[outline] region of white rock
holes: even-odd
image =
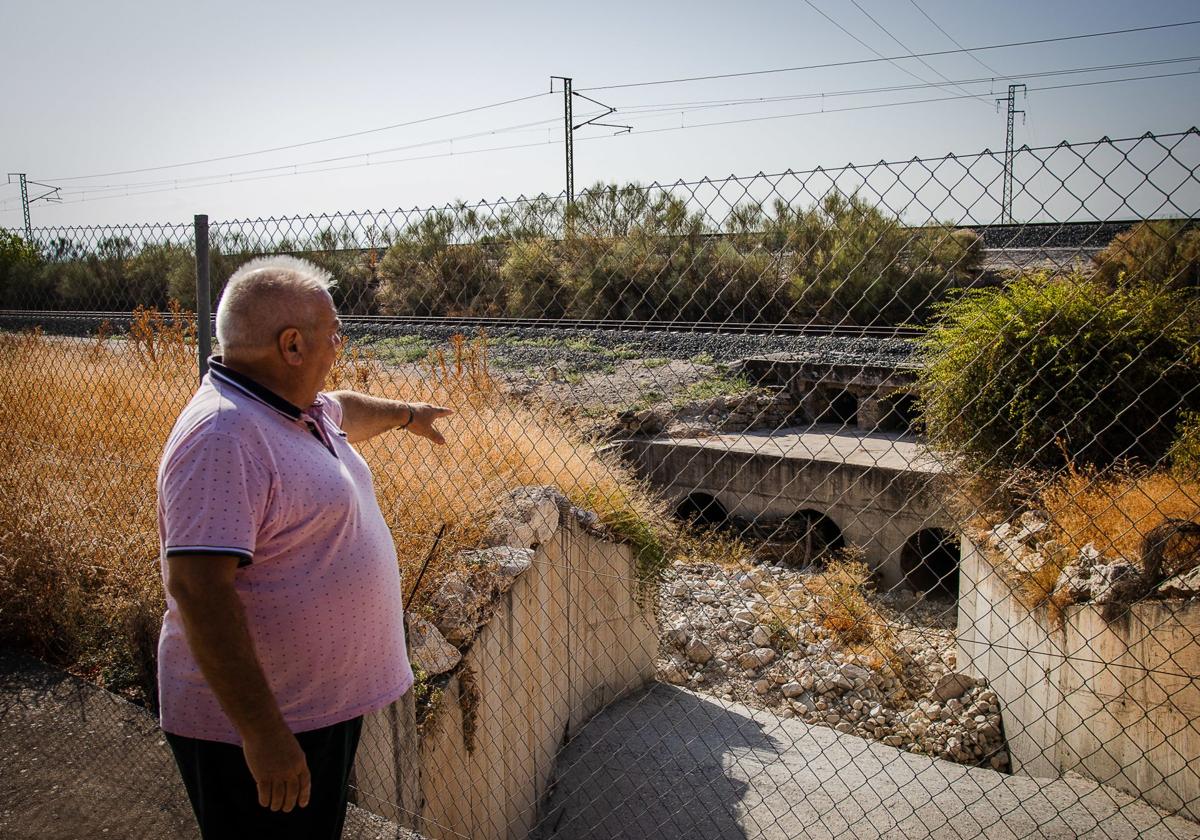
[[[452,645],[461,646],[473,637],[479,618],[479,612],[484,597],[472,587],[459,574],[451,574],[444,578],[430,597],[436,627]]]
[[[797,697],[803,693],[804,689],[800,683],[794,681],[783,684],[781,688],[784,697],[789,699]]]
[[[764,667],[770,664],[775,659],[776,654],[773,649],[765,647],[758,647],[739,657],[738,664],[745,669],[754,669]]]
[[[411,649],[410,658],[412,665],[421,669],[428,675],[437,675],[452,670],[461,661],[462,655],[454,645],[450,644],[432,623],[422,618],[409,615],[407,625],[407,638]]]
[[[938,701],[947,702],[962,696],[966,691],[979,685],[981,681],[965,673],[951,672],[942,677],[930,694],[931,698]]]
[[[756,647],[767,647],[770,645],[771,635],[768,629],[762,625],[756,625],[751,633],[750,640]]]
[[[595,527],[599,522],[599,516],[596,512],[575,506],[571,506],[571,514],[583,528],[588,529]]]
[[[488,573],[488,578],[498,591],[502,593],[510,589],[516,578],[533,564],[534,550],[527,548],[516,548],[508,546],[496,546],[488,548],[461,552],[459,557],[470,565],[481,568]]]
[[[686,645],[685,654],[689,660],[697,664],[704,665],[712,659],[713,654],[710,648],[699,638],[694,638]]]
[[[687,670],[681,662],[672,658],[671,660],[660,660],[657,664],[658,675],[664,680],[672,684],[681,685],[687,682],[689,676]]]
[[[526,486],[513,489],[489,528],[486,540],[487,545],[529,549],[548,541],[555,535],[560,523],[560,505],[567,505],[565,498],[555,487]]]
[[[757,624],[757,615],[753,612],[749,610],[742,610],[735,612],[732,616],[732,621],[748,629]]]

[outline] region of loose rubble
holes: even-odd
[[[811,572],[767,564],[737,573],[712,565],[687,565],[677,562],[661,588],[663,633],[658,670],[659,679],[691,689],[880,742],[890,746],[958,762],[1009,770],[997,695],[971,676],[954,671],[953,610],[949,605],[924,601],[901,613],[894,605],[912,598],[879,596],[874,601],[895,631],[901,663],[899,669],[868,652],[847,653],[816,617],[786,627],[772,626],[763,589],[790,593],[798,615],[803,615]]]
[[[1200,595],[1200,556],[1190,557],[1171,574],[1155,576],[1130,558],[1106,558],[1091,541],[1074,551],[1052,536],[1049,516],[1042,510],[1025,511],[1015,522],[1004,522],[974,534],[976,541],[1011,577],[1032,576],[1048,565],[1057,565],[1060,569],[1049,598],[1060,608],[1075,604],[1090,603],[1109,608],[1131,603],[1143,597],[1188,598]]]
[[[532,486],[516,488],[508,493],[490,522],[483,541],[485,547],[459,552],[462,569],[445,574],[427,600],[432,625],[415,624],[421,619],[409,615],[409,627],[420,626],[432,656],[443,641],[458,650],[465,650],[492,615],[501,595],[510,589],[518,577],[532,565],[535,549],[552,538],[564,522],[573,521],[587,531],[598,528],[597,514],[571,505],[568,499],[554,487]],[[438,663],[446,662],[446,657],[438,656]],[[429,638],[430,632],[437,634],[438,639]],[[426,669],[427,673],[443,673]]]
[[[599,430],[602,436],[657,435],[663,433],[675,438],[702,437],[718,434],[777,429],[795,423],[801,415],[801,408],[794,396],[785,389],[777,387],[754,387],[740,393],[713,397],[675,405],[666,400],[639,410],[625,410],[617,413],[611,426]]]

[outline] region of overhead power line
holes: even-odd
[[[59,204],[75,204],[152,194],[232,184],[237,184],[360,168],[371,166],[381,166],[451,157],[466,156],[501,151],[539,147],[561,143],[561,139],[470,150],[452,151],[402,158],[326,167],[293,172],[285,172],[242,178],[236,178],[229,176],[216,176],[220,180],[211,180],[207,183],[194,183],[139,191],[87,196],[75,199],[65,199]]]
[[[464,115],[531,100],[548,95],[547,91],[529,95],[445,113],[323,138],[243,152],[177,163],[85,175],[78,175],[58,177],[47,179],[54,181],[70,181],[135,174],[206,164],[289,150],[358,137]]]
[[[1000,75],[1000,71],[983,61],[977,56],[975,56],[972,50],[966,48],[947,31],[914,0],[908,0],[917,10],[923,16],[940,32],[957,47],[969,54],[972,59],[986,70],[996,75]]]
[[[674,126],[655,129],[645,129],[633,132],[638,135],[707,127],[759,122],[781,119],[893,107],[961,100],[975,97],[961,94],[953,94],[948,96],[832,108],[810,111],[698,123],[684,126]],[[1062,84],[1028,88],[1029,92],[1058,90],[1099,85],[1189,76],[1200,77],[1200,70],[1191,71]]]
[[[886,35],[910,56],[914,58],[944,81],[951,82],[948,78],[923,58],[917,57],[913,51],[893,34],[879,23],[877,19],[868,12],[855,0],[850,0],[855,8],[866,17],[872,24]],[[952,87],[963,93],[970,93],[960,86],[950,83]],[[873,48],[868,47],[877,57],[882,55]],[[980,101],[987,104],[986,100],[981,97],[975,96]],[[906,70],[905,70],[923,81],[928,81]],[[903,66],[893,63],[897,67],[904,70]],[[811,0],[805,0],[812,6]]]
[[[642,104],[622,108],[623,113],[640,116],[646,116],[660,113],[676,114],[716,108],[754,104],[897,92],[943,87],[936,83],[910,83],[906,84],[771,96],[698,100]],[[1072,75],[1115,70],[1124,70],[1193,62],[1200,62],[1200,55],[1113,64],[1071,68],[952,80],[955,85],[981,84],[1016,79],[1030,79]]]
[[[739,72],[592,86],[581,90],[607,90],[744,77],[811,70],[863,65],[911,59],[932,57],[1071,41],[1190,26],[1200,24],[1200,19],[1172,23],[1080,34],[1002,43],[949,50],[929,51],[908,55],[886,56],[878,58],[847,60],[789,67]]]
[[[434,159],[554,145],[564,141],[551,139],[546,141],[463,151],[451,151],[420,156],[333,166],[324,168],[237,178],[231,176],[217,176],[208,183],[183,185],[103,196],[95,196],[64,200],[62,204],[72,204],[212,186],[234,183],[242,183],[286,177]],[[970,97],[960,94],[952,94],[947,96],[876,103],[819,110],[708,122],[635,131],[634,136],[774,120],[818,116],[829,114],[928,104],[962,100]],[[1200,71],[1188,71],[1034,87],[1028,87],[1029,92],[1050,91],[1100,85],[1200,75]],[[612,138],[617,135],[606,134],[581,138],[579,142]]]
[[[284,172],[301,167],[340,162],[426,147],[475,139],[488,136],[533,130],[557,122],[557,117],[466,134],[374,150],[311,160],[211,175],[201,175],[117,184],[102,184],[80,185],[68,190],[67,194],[80,194],[151,186],[180,185],[207,180],[232,178],[237,176]]]
[[[339,156],[224,173],[112,184],[81,185],[64,191],[70,196],[162,186],[173,188],[217,180],[227,182],[234,178],[271,173],[298,174],[297,168],[341,162],[450,143],[507,133],[531,130],[558,122],[558,117],[451,137]],[[623,113],[645,117],[663,114],[675,115],[719,108],[778,102],[797,101],[900,92],[943,87],[936,82],[920,83],[818,92],[769,97],[648,104],[621,109]],[[1029,79],[1122,69],[1158,66],[1196,61],[1200,63],[1200,55],[1033,72],[1004,77]],[[997,81],[989,76],[969,79],[951,80],[957,85],[986,83]],[[597,118],[610,112],[595,112]],[[1096,84],[1104,84],[1108,80],[1099,80]],[[823,109],[831,113],[837,110]]]

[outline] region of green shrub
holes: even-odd
[[[45,301],[35,300],[28,300],[36,285],[41,266],[41,256],[35,247],[13,232],[0,229],[0,301],[6,306],[32,305],[37,306],[45,305]]]
[[[1079,274],[1051,280],[1041,275],[1021,277],[1006,288],[973,290],[935,308],[940,319],[921,341],[922,370],[919,383],[922,420],[935,446],[958,455],[973,467],[998,470],[1014,467],[1058,468],[1068,461],[1102,467],[1124,457],[1157,464],[1168,452],[1182,411],[1200,409],[1200,313],[1197,302],[1175,293],[1138,285],[1113,289]]]
[[[518,317],[561,317],[567,313],[567,295],[562,283],[562,270],[555,242],[542,238],[515,241],[508,247],[505,259],[500,268],[500,276],[505,283],[508,315]]]
[[[1181,221],[1165,220],[1139,223],[1117,235],[1095,258],[1098,277],[1111,284],[1126,282],[1152,285],[1166,288],[1200,290],[1200,230]]]
[[[503,313],[504,299],[497,262],[482,237],[483,230],[460,212],[442,211],[427,215],[404,231],[386,252],[378,267],[380,282],[378,297],[381,310],[387,314],[436,316],[443,315],[497,315]]]
[[[1172,465],[1176,472],[1192,480],[1200,479],[1200,412],[1185,412],[1178,427],[1178,435],[1172,446],[1170,454]]]
[[[977,271],[982,254],[981,240],[972,231],[955,231],[947,225],[908,229],[860,197],[833,193],[811,210],[799,211],[777,204],[775,217],[766,224],[764,236],[768,245],[791,255],[796,315],[802,320],[813,319],[831,324],[892,325],[924,321],[932,308],[949,290],[969,284]]]

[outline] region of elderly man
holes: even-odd
[[[160,717],[205,838],[340,837],[346,809],[347,786],[364,714],[391,704],[410,687],[414,678],[406,655],[397,552],[376,500],[369,468],[351,444],[397,427],[443,445],[433,421],[451,413],[447,408],[373,398],[350,391],[320,392],[342,340],[328,274],[301,260],[277,256],[248,262],[229,279],[217,309],[217,337],[223,352],[176,423],[165,448],[158,477],[158,516],[167,604],[159,647]]]

